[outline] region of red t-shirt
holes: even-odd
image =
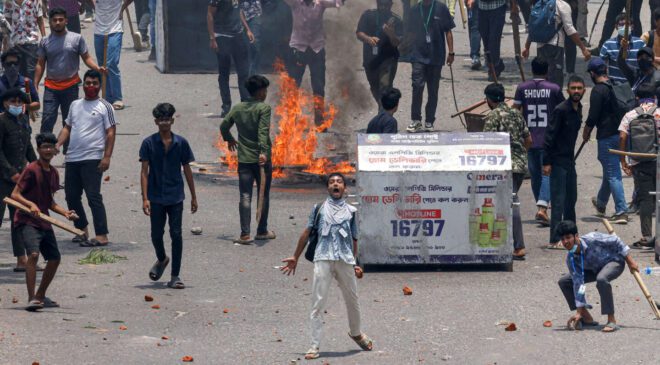
[[[43,169],[40,164],[36,161],[27,165],[21,174],[17,185],[23,197],[37,205],[43,214],[49,215],[49,210],[54,200],[53,198],[54,194],[59,188],[59,175],[55,167],[50,166],[50,170]],[[30,214],[17,210],[14,217],[14,222],[17,227],[24,225],[30,225],[41,230],[52,230],[51,224],[34,217]]]

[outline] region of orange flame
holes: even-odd
[[[282,62],[278,60],[274,66],[279,75],[278,86],[280,101],[273,111],[278,122],[278,133],[274,139],[272,148],[273,178],[281,178],[286,175],[282,170],[282,166],[304,166],[303,171],[321,175],[336,171],[344,173],[353,173],[356,169],[345,161],[335,164],[325,158],[314,158],[318,143],[317,134],[329,129],[332,125],[337,113],[336,107],[330,103],[324,107],[322,98],[316,97],[310,93],[297,87],[295,80],[287,73]],[[225,143],[220,136],[215,146],[225,154],[220,160],[227,165],[229,170],[235,171],[239,163],[235,153],[229,151]],[[322,123],[316,127],[314,119],[314,109],[322,110]]]

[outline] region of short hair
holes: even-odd
[[[577,75],[571,75],[569,79],[568,80],[567,86],[571,84],[572,83],[579,83],[583,85],[585,85],[585,82],[583,78]]]
[[[53,133],[47,132],[43,133],[39,133],[35,138],[36,143],[38,148],[40,148],[42,144],[47,143],[53,144],[57,144],[58,140],[56,136]]]
[[[643,83],[636,89],[635,96],[641,99],[650,99],[655,97],[656,95],[656,87],[651,84],[647,83]]]
[[[402,95],[399,89],[395,88],[389,88],[383,92],[381,98],[381,104],[385,110],[391,110],[398,106],[400,99]]]
[[[57,15],[62,15],[66,18],[67,17],[67,13],[65,9],[61,7],[53,7],[48,13],[48,15],[49,19],[50,19]]]
[[[164,118],[172,118],[174,115],[176,111],[175,107],[172,104],[168,103],[158,103],[154,109],[153,108],[152,115],[157,119]]]
[[[547,75],[549,66],[548,63],[544,57],[538,57],[538,56],[533,59],[531,64],[532,70],[533,75]]]
[[[617,24],[622,21],[625,21],[626,19],[626,15],[624,11],[617,16],[615,21]],[[632,21],[631,24],[632,26]]]
[[[3,102],[9,99],[18,98],[19,98],[21,102],[25,104],[29,101],[27,96],[20,87],[15,87],[7,90],[0,96],[0,102],[5,103]]]
[[[660,7],[657,7],[653,12],[653,17],[655,21],[660,20]]]
[[[244,85],[247,90],[251,96],[254,96],[259,90],[267,88],[270,84],[269,80],[265,77],[261,75],[252,75],[246,80]]]
[[[576,225],[573,221],[568,220],[564,220],[560,222],[559,222],[556,228],[555,229],[555,234],[560,237],[561,237],[568,234],[576,235],[578,233],[578,229]]]
[[[98,79],[100,82],[102,78],[101,73],[95,70],[90,69],[86,71],[83,78],[83,81],[88,78],[97,79]]]
[[[0,55],[0,62],[2,62],[4,64],[7,58],[10,57],[16,57],[19,62],[21,58],[21,54],[14,48],[10,48],[10,49],[3,53],[1,57]]]
[[[503,85],[496,83],[492,83],[488,85],[487,86],[484,91],[485,96],[490,100],[494,102],[503,102],[505,98],[505,91]]]
[[[326,186],[328,186],[330,181],[333,177],[340,177],[345,186],[346,184],[346,180],[345,176],[342,173],[338,172],[333,172],[329,174],[326,181]]]

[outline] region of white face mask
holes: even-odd
[[[625,26],[622,26],[618,28],[618,35],[622,37],[625,36]]]

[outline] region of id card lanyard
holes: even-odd
[[[585,278],[584,269],[584,255],[581,248],[580,252],[581,262],[581,270],[582,276],[583,282]],[[583,295],[584,295],[585,291],[586,291],[585,284],[583,283],[578,290],[578,294]],[[570,254],[570,256],[572,267],[574,272],[576,272],[576,268],[575,266],[573,254]]]
[[[425,22],[424,20],[423,7],[421,3],[420,4],[420,13],[421,17],[424,22],[423,23],[425,29],[426,35],[426,43],[431,43],[431,36],[428,29],[430,22],[434,9],[435,0],[433,0],[431,4],[430,10]]]

